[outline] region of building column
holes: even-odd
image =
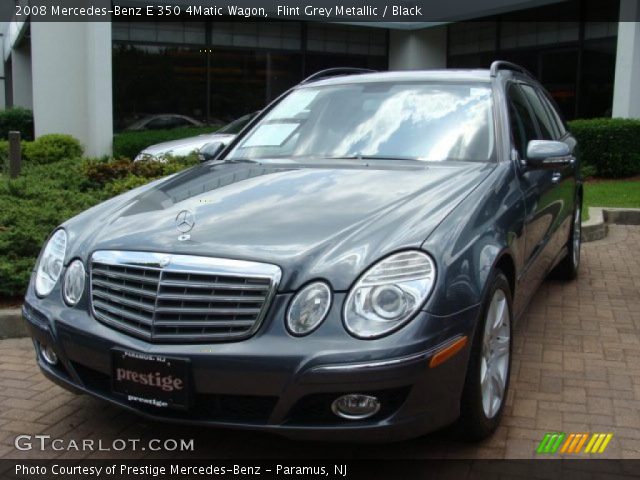
[[[446,56],[447,48],[447,28],[445,24],[433,27],[417,30],[391,30],[389,42],[389,70],[416,70],[445,68],[447,60]]]
[[[630,118],[640,118],[640,96],[637,89],[640,81],[640,0],[620,0],[620,20],[618,30],[618,36],[613,105],[613,117]]]
[[[51,133],[65,133],[76,137],[83,145],[87,156],[111,155],[112,150],[113,128],[112,75],[112,39],[110,22],[31,22],[31,40],[33,87],[33,106],[36,137]]]
[[[12,106],[17,107],[23,107],[31,110],[33,106],[32,81],[31,52],[28,42],[21,42],[23,43],[12,50],[11,59],[12,69],[11,67],[13,100]]]

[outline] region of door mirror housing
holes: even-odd
[[[205,162],[207,161],[216,159],[225,147],[224,143],[216,141],[216,142],[207,143],[199,150],[198,155],[201,162]]]
[[[568,145],[563,142],[546,140],[533,140],[528,143],[527,150],[527,156],[526,163],[529,168],[536,169],[552,169],[569,165],[572,163],[574,158]]]

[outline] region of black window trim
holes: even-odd
[[[554,99],[542,87],[538,86],[537,90],[542,99],[544,105],[550,112],[552,119],[559,129],[559,140],[566,139],[570,134],[568,126],[565,118]]]
[[[519,85],[527,86],[531,88],[535,96],[537,96],[542,106],[543,110],[552,124],[552,131],[550,132],[552,136],[552,140],[559,140],[562,136],[562,131],[558,128],[557,121],[558,119],[554,117],[553,113],[549,111],[549,108],[540,96],[540,88],[535,84],[530,81],[518,81]],[[538,131],[539,139],[543,139],[542,130],[533,106],[524,88],[521,88],[522,91],[530,108],[533,113],[535,121],[538,126]]]
[[[507,103],[507,111],[508,115],[511,115],[509,106],[509,102],[511,102],[511,98],[509,92],[512,86],[520,90],[524,99],[528,112],[531,117],[538,138],[542,137],[541,131],[535,114],[534,113],[527,97],[519,86],[522,83],[528,84],[518,77],[507,81],[505,87],[505,95]],[[511,130],[511,118],[509,117],[509,125],[511,141],[512,145],[511,144],[512,149],[518,150],[515,144],[515,140],[513,137],[513,133]],[[524,157],[518,160],[526,160],[526,153],[527,145],[523,145]]]

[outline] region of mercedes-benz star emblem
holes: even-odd
[[[186,233],[192,230],[195,225],[195,220],[194,216],[192,212],[188,210],[183,210],[177,214],[175,222],[177,228],[181,233]]]

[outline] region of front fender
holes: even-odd
[[[510,163],[506,162],[500,164],[486,181],[471,193],[435,230],[423,244],[422,248],[433,254],[438,264],[438,277],[434,294],[426,305],[426,310],[437,315],[448,315],[482,302],[490,275],[498,262],[506,255],[510,256],[514,266],[514,279],[519,274],[524,248],[524,202],[516,175]]]

